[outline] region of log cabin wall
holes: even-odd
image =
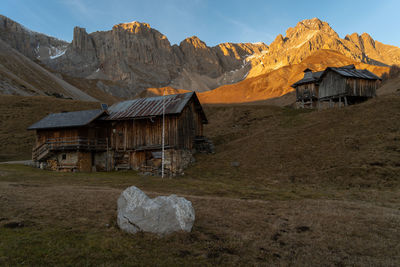
[[[150,118],[134,120],[126,120],[113,122],[111,134],[111,148],[118,150],[129,150],[144,149],[147,147],[161,146],[162,142],[162,118],[156,117],[158,118]],[[175,146],[177,143],[177,116],[173,116],[165,116],[165,146]]]
[[[194,138],[197,136],[203,136],[203,124],[201,115],[196,108],[196,106],[192,100],[184,109],[181,114],[179,118],[178,130],[178,147],[181,148],[189,149],[189,150],[193,148]]]
[[[378,87],[379,81],[379,80],[360,79],[358,78],[347,78],[346,81],[346,87],[347,95],[350,96],[371,97],[377,96],[376,95],[376,88]]]
[[[348,92],[347,91],[346,79],[342,76],[333,71],[329,71],[325,76],[324,74],[322,81],[320,82],[319,89],[319,98],[333,97],[336,96],[344,95]]]
[[[137,150],[157,148],[161,148],[162,142],[162,117],[151,117],[153,118],[136,119],[116,121],[112,123],[110,140],[111,139],[111,148],[119,151],[130,150]],[[192,100],[183,110],[181,114],[175,115],[165,115],[165,146],[183,149],[192,149],[194,138],[203,135],[203,126],[202,117]]]
[[[314,83],[306,83],[308,84],[303,84],[296,87],[296,96],[297,100],[307,100],[311,98],[318,98],[318,85]]]
[[[64,138],[76,138],[80,135],[81,131],[79,128],[62,128],[60,129],[52,129],[40,130],[36,130],[36,145],[39,145],[45,143],[47,139]]]
[[[36,146],[40,145],[44,143],[49,139],[59,139],[61,138],[66,139],[70,139],[87,138],[92,140],[99,139],[104,139],[108,137],[109,133],[108,125],[103,123],[101,124],[92,124],[85,127],[71,128],[48,129],[40,130],[36,130]]]

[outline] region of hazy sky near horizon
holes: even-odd
[[[384,43],[400,46],[400,21],[399,17],[400,1],[396,0],[374,0],[297,1],[281,0],[277,1],[261,0],[246,1],[229,0],[139,0],[35,0],[0,0],[0,13],[20,23],[29,29],[68,41],[72,41],[74,25],[86,28],[88,32],[111,30],[113,25],[124,22],[138,21],[145,22],[165,35],[172,44],[179,43],[187,37],[195,35],[211,46],[224,42],[264,42],[269,45],[278,34],[285,35],[286,28],[293,27],[301,20],[316,17],[329,23],[342,39],[346,34],[367,32],[375,39]]]

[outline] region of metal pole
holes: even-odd
[[[106,137],[106,171],[109,171],[109,162],[108,158],[109,154],[108,156],[109,152],[108,141],[108,137]]]
[[[164,153],[164,148],[165,128],[165,89],[164,87],[163,94],[163,109],[162,126],[162,173],[161,175],[163,179],[164,177],[164,160],[165,162]]]

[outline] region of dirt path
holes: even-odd
[[[20,161],[12,161],[0,162],[0,164],[17,164],[24,165],[28,165],[32,164],[32,160],[22,160]]]

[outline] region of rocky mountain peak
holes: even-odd
[[[308,19],[298,22],[296,26],[293,28],[289,28],[286,32],[286,37],[291,38],[297,38],[305,33],[307,34],[311,32],[315,32],[316,31],[325,34],[331,35],[337,38],[339,38],[338,34],[333,30],[327,22],[324,22],[317,18],[312,18],[314,19]]]
[[[151,30],[152,29],[148,23],[143,23],[136,21],[132,21],[134,22],[125,23],[121,23],[113,26],[113,30],[120,30],[127,31],[132,33],[139,34],[143,32],[147,32]]]
[[[192,36],[185,39],[180,43],[180,47],[187,46],[185,45],[190,45],[194,47],[196,49],[198,48],[203,49],[207,48],[207,47],[206,43],[201,40],[196,36]]]
[[[81,28],[76,26],[77,27],[74,27],[73,35],[72,46],[75,49],[81,50],[86,50],[91,48],[94,46],[93,45],[88,34],[87,33],[85,28]]]
[[[310,29],[319,30],[325,27],[330,27],[328,23],[324,22],[317,18],[311,18],[313,19],[308,19],[301,21],[297,24],[297,26],[302,25]]]
[[[60,54],[65,50],[68,43],[62,40],[52,37],[46,35],[41,33],[35,32],[26,28],[22,25],[7,17],[0,15],[0,38],[7,43],[12,47],[24,55],[31,59],[38,59],[42,61],[47,59],[56,57]]]
[[[361,36],[361,37],[364,41],[365,42],[369,43],[371,46],[375,47],[375,40],[367,33],[363,33]]]

